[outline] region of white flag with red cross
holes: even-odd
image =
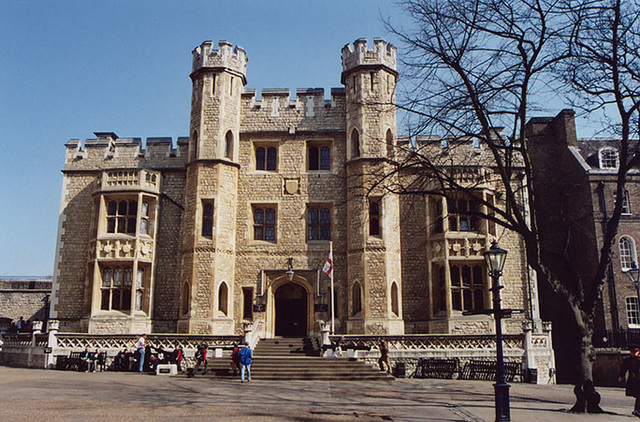
[[[332,251],[330,251],[329,257],[324,265],[323,270],[328,276],[331,276],[331,274],[333,270],[333,262]]]

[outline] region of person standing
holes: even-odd
[[[340,336],[336,341],[334,347],[334,353],[333,357],[335,358],[342,357],[343,353],[343,349],[345,341],[345,340],[344,336]]]
[[[391,366],[389,358],[389,348],[387,342],[382,338],[379,342],[379,350],[381,355],[378,361],[379,366],[381,371],[384,371],[385,369],[383,364],[386,364],[387,369],[386,370],[387,374],[391,374]]]
[[[247,381],[251,383],[251,375],[250,368],[252,361],[252,351],[250,347],[248,342],[245,342],[243,346],[239,349],[239,355],[241,367],[241,382],[244,382],[245,378],[245,371],[247,375]]]
[[[145,349],[147,345],[146,340],[147,336],[146,334],[142,334],[142,335],[138,340],[136,344],[136,348],[139,355],[139,365],[138,372],[143,372],[145,359]]]
[[[623,362],[621,366],[618,380],[620,383],[624,382],[627,372],[626,382],[625,395],[631,397],[635,397],[635,402],[634,409],[632,413],[635,416],[640,417],[640,349],[636,347],[630,348],[630,354]]]

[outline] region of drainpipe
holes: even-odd
[[[620,329],[620,325],[618,313],[618,309],[617,292],[615,286],[615,277],[613,269],[613,265],[609,265],[608,272],[611,312],[613,334]],[[605,184],[603,181],[599,181],[596,190],[598,194],[599,202],[603,213],[603,217],[601,222],[602,228],[601,227],[602,233],[604,233],[608,219],[608,215],[606,199],[604,191]]]

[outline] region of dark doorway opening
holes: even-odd
[[[286,337],[302,337],[307,335],[307,291],[301,286],[294,283],[288,283],[278,288],[275,293],[275,306],[276,310],[275,327],[275,335]]]

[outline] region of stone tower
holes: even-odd
[[[230,334],[234,331],[233,307],[231,303],[234,293],[236,217],[238,176],[238,144],[240,128],[240,116],[241,94],[246,81],[245,77],[247,58],[244,50],[225,41],[219,43],[218,50],[214,50],[212,41],[207,41],[193,51],[192,90],[189,148],[184,204],[180,305],[178,331],[186,333]]]
[[[347,242],[348,270],[348,332],[371,334],[403,334],[401,257],[400,253],[399,198],[378,189],[369,189],[380,173],[389,170],[389,157],[393,152],[393,144],[396,137],[395,89],[397,75],[395,47],[381,39],[374,39],[374,50],[368,50],[366,39],[357,39],[353,45],[346,45],[342,50],[342,81],[346,90],[347,186],[347,216],[349,229]]]

